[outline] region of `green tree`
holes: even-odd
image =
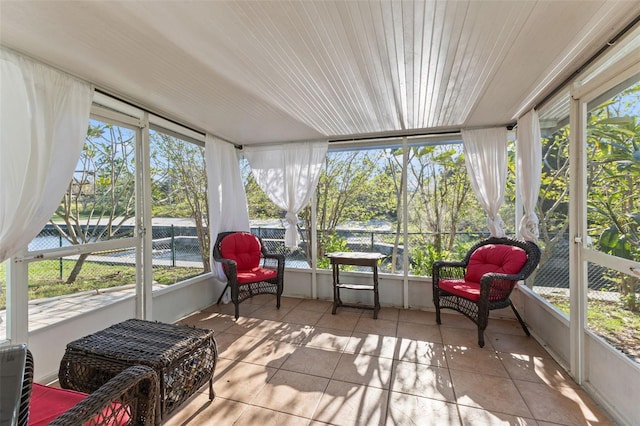
[[[211,270],[209,253],[210,249],[208,189],[205,163],[204,148],[161,132],[151,132],[151,154],[154,161],[152,187],[154,214],[178,218],[190,218],[194,220],[202,260],[205,273]]]
[[[119,126],[91,121],[88,129],[83,150],[78,163],[78,167],[59,206],[50,222],[63,238],[74,245],[106,240],[126,235],[121,232],[123,224],[135,214],[135,133]],[[83,253],[79,257],[66,282],[74,283],[89,253]]]
[[[590,189],[588,199],[588,218],[589,234],[597,243],[600,250],[619,257],[636,261],[640,260],[640,125],[638,121],[637,110],[639,103],[640,83],[605,102],[590,112],[590,125],[588,131],[588,179]],[[637,297],[639,279],[626,274],[616,273],[609,278],[619,286],[621,298],[627,308],[635,311],[640,310],[640,303]],[[636,116],[626,115],[630,112]]]

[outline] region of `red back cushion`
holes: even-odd
[[[237,264],[237,271],[246,271],[258,267],[260,263],[261,253],[261,246],[258,238],[250,233],[233,233],[225,237],[220,244],[220,251],[223,258],[234,260]]]
[[[467,268],[464,280],[479,283],[484,274],[492,272],[508,274],[515,274],[520,271],[527,260],[526,252],[522,248],[508,245],[498,245],[489,244],[480,247],[472,253]]]

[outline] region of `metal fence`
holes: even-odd
[[[39,262],[30,265],[29,272],[30,287],[37,287],[42,283],[66,282],[70,284],[74,282],[99,288],[108,282],[111,286],[135,283],[136,247],[126,247],[121,249],[97,252],[87,254],[62,257],[58,259]],[[182,279],[204,273],[204,267],[199,243],[194,227],[169,225],[171,226],[154,226],[152,230],[152,261],[154,281],[164,284],[174,283]],[[73,245],[65,236],[68,231],[64,226],[61,234],[53,225],[48,225],[29,243],[29,251],[49,249]],[[121,227],[113,238],[133,237],[134,230],[132,226]]]
[[[394,231],[341,229],[328,234],[318,230],[318,238],[325,244],[324,251],[376,251],[387,256],[381,263],[381,271],[402,273],[404,256],[408,256],[409,273],[416,275],[430,275],[430,264],[441,254],[432,252],[433,235],[421,233],[409,233],[409,250],[405,250],[401,237],[396,244],[396,235]],[[191,275],[203,272],[202,255],[195,227],[172,226],[154,226],[152,230],[154,279],[159,282],[175,282],[183,276],[180,272],[168,277],[163,275],[167,271],[189,268]],[[542,244],[543,255],[541,263],[535,274],[527,284],[544,297],[568,297],[569,283],[569,239],[565,234],[553,247]],[[81,272],[83,279],[103,280],[129,275],[135,262],[135,247],[120,250],[96,253],[91,253],[84,261]],[[250,231],[261,237],[268,250],[285,255],[287,267],[309,268],[310,253],[305,229],[299,230],[303,240],[297,249],[289,250],[284,245],[284,228],[256,227]],[[593,264],[588,264],[588,284],[589,296],[604,300],[617,301],[620,297],[620,277],[606,268]],[[49,225],[29,244],[30,251],[71,245],[53,226]],[[55,277],[50,276],[44,279],[67,280],[81,257],[76,255],[58,259],[54,268],[49,265],[49,276],[55,272]],[[456,253],[448,254],[453,258],[461,258],[471,244],[488,235],[485,233],[461,233],[456,236]],[[133,227],[123,227],[119,236],[130,236],[133,232]],[[330,264],[319,259],[319,267],[328,268]],[[391,264],[394,253],[396,257],[395,269]]]

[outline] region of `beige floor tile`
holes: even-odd
[[[356,386],[352,383],[332,380],[329,384],[312,419],[339,426],[364,426],[385,425],[388,394],[387,390],[363,386]]]
[[[408,362],[398,361],[394,361],[393,369],[391,390],[395,392],[400,392],[423,397],[450,402],[455,402],[455,398],[453,390],[453,386],[448,370],[444,368]]]
[[[514,381],[515,384],[527,403],[536,420],[569,425],[613,425],[613,423],[605,413],[581,390],[568,387],[561,387],[554,389],[544,384],[521,381]]]
[[[285,412],[296,416],[310,418],[314,412],[329,382],[329,379],[315,376],[311,376],[291,371],[279,370],[261,390],[254,400],[252,404],[273,410]]]
[[[514,425],[521,426],[538,426],[538,423],[534,419],[514,416],[509,414],[497,413],[481,409],[460,405],[459,408],[459,412],[464,426],[475,426],[479,425],[486,426],[510,426]]]
[[[365,316],[361,316],[353,331],[356,332],[370,334],[378,334],[388,336],[396,336],[398,322],[394,321],[379,319],[374,319],[371,317]]]
[[[334,372],[333,379],[348,382],[385,389],[389,389],[391,379],[391,375],[393,360],[389,358],[376,357],[365,355],[358,355],[343,353]]]
[[[504,320],[494,319],[490,318],[485,333],[496,333],[517,335],[522,336],[527,336],[520,324],[517,320]],[[505,308],[508,309],[510,312],[510,308]]]
[[[369,334],[354,332],[348,342],[344,351],[347,353],[373,356],[389,358],[393,358],[396,351],[397,338],[392,336],[383,336],[376,334]]]
[[[305,299],[301,298],[298,298],[282,296],[281,299],[281,309],[283,308],[288,309],[292,309],[298,306]],[[272,302],[275,307],[276,304],[276,295],[272,296]]]
[[[456,405],[448,402],[397,392],[391,392],[386,425],[391,426],[442,426],[440,425],[453,426],[460,425],[460,420]]]
[[[286,342],[293,344],[300,344],[307,340],[311,334],[314,330],[314,327],[312,326],[300,324],[292,324],[284,323],[279,327],[275,331],[270,337],[272,339],[278,340]]]
[[[437,343],[413,340],[408,338],[398,338],[397,352],[394,358],[401,361],[417,363],[447,368],[446,355],[445,357],[444,345]]]
[[[399,314],[401,310],[397,308],[385,307],[383,307],[379,310],[378,315],[378,319],[388,320],[393,321],[398,321],[399,315]]]
[[[461,370],[509,378],[509,375],[502,362],[496,352],[486,350],[482,348],[464,348],[459,346],[449,345],[444,346],[447,359],[447,364],[450,369]]]
[[[442,338],[440,328],[436,325],[428,325],[417,323],[403,322],[399,322],[397,329],[397,337],[402,338],[407,338],[418,341],[442,343]]]
[[[330,351],[318,348],[300,347],[296,348],[282,365],[281,369],[310,375],[331,378],[341,356],[340,352]]]
[[[488,341],[497,351],[505,353],[543,357],[549,358],[550,356],[542,346],[532,337],[524,335],[514,335],[497,333],[493,333],[485,337],[485,341]]]
[[[232,318],[234,317],[227,316],[229,319],[230,317],[233,322],[232,326],[223,331],[230,333],[239,334],[243,335],[246,334],[253,329],[264,320],[259,319],[255,318],[240,316],[237,321]],[[256,333],[256,337],[263,337],[263,334],[257,335]]]
[[[223,359],[219,359],[214,376],[214,388],[216,395],[223,398],[246,403],[250,403],[263,388],[269,379],[276,373],[276,369],[259,365]]]
[[[232,424],[236,426],[305,426],[309,424],[309,419],[295,416],[289,414],[260,407],[251,406]],[[220,425],[231,423],[219,423]]]
[[[511,379],[481,374],[458,370],[450,370],[452,380],[457,402],[459,404],[496,412],[508,414],[520,417],[534,418],[515,385]]]
[[[447,327],[440,327],[440,331],[442,336],[442,342],[446,345],[450,345],[459,346],[463,348],[481,348],[478,344],[478,334],[477,329],[470,329]],[[485,344],[482,349],[493,352],[495,350],[490,339],[485,334]]]
[[[292,308],[287,308],[282,305],[280,309],[276,309],[275,303],[272,305],[265,305],[261,306],[250,314],[252,317],[262,319],[276,321],[280,321],[290,312]],[[242,310],[241,313],[242,316]]]
[[[233,335],[229,333],[224,333],[219,336],[222,338],[220,342],[217,341],[219,354],[220,357],[235,360],[243,360],[246,356],[259,349],[268,339],[243,335]],[[231,338],[228,336],[234,336]]]
[[[566,371],[554,360],[551,358],[505,353],[498,353],[502,362],[512,379],[535,382],[540,383],[544,383],[553,388],[561,386],[565,386],[577,388],[579,387]]]
[[[307,325],[315,325],[320,319],[323,315],[323,312],[319,312],[300,309],[297,307],[293,309],[281,319],[283,322],[300,324]]]
[[[222,398],[218,396],[212,401],[209,400],[208,393],[198,393],[177,411],[173,413],[170,417],[163,419],[163,426],[175,426],[198,425],[217,424],[221,425],[226,424],[232,424],[243,412],[248,407],[246,404],[235,401]]]
[[[339,313],[334,315],[329,312],[324,314],[316,324],[317,327],[328,328],[350,331],[353,331],[355,327],[358,322],[360,316],[349,313]]]
[[[430,311],[426,311],[407,309],[399,310],[399,322],[408,322],[421,324],[426,325],[437,325],[435,319],[435,312]]]
[[[185,324],[195,327],[214,330],[216,333],[224,332],[235,326],[235,322],[233,317],[228,315],[220,314],[205,314],[205,316],[196,321],[192,321]]]
[[[462,328],[466,329],[477,330],[476,324],[462,314],[454,313],[450,310],[441,310],[441,326],[445,327]],[[434,316],[434,324],[436,323]]]
[[[308,311],[325,313],[330,312],[332,305],[332,301],[321,300],[317,299],[303,299],[300,303],[296,308]]]
[[[226,351],[241,335],[226,333],[223,332],[215,335],[215,339],[217,344],[218,355],[223,358],[227,357],[224,354]],[[233,359],[231,351],[228,358]]]
[[[312,347],[339,352],[343,352],[348,345],[353,334],[349,331],[317,327],[313,327],[315,328],[301,344],[308,347]]]
[[[261,339],[261,343],[253,350],[247,353],[239,360],[255,364],[262,365],[274,368],[280,368],[282,365],[296,349],[296,346],[286,342],[268,339]]]

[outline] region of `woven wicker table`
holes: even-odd
[[[68,344],[60,365],[59,382],[62,387],[88,393],[93,392],[121,371],[132,365],[146,365],[152,367],[158,375],[160,386],[160,392],[156,412],[156,424],[160,424],[161,420],[172,412],[208,381],[209,385],[209,400],[213,399],[215,395],[213,389],[213,375],[217,360],[217,347],[212,330],[134,319],[130,319],[72,342]]]

